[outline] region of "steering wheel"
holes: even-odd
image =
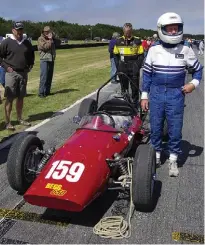
[[[115,128],[115,122],[112,116],[106,112],[104,111],[99,111],[92,113],[93,117],[95,115],[102,115],[103,114],[107,116],[111,119],[111,123],[112,125],[111,126]]]

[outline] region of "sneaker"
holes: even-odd
[[[31,126],[31,123],[30,123],[26,121],[21,119],[21,120],[18,121],[20,125],[27,126]]]
[[[169,159],[169,176],[172,177],[177,177],[179,174],[178,165],[177,167],[177,162],[175,161],[170,161]]]
[[[16,130],[15,129],[15,127],[9,122],[10,123],[6,123],[5,128],[6,129],[12,131]]]

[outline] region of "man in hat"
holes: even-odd
[[[45,26],[40,37],[38,39],[38,49],[40,53],[40,71],[41,69],[40,75],[39,96],[40,97],[42,98],[48,96],[50,93],[53,75],[55,56],[56,58],[56,52],[55,48],[53,32],[49,26]]]
[[[16,97],[16,103],[17,119],[20,124],[26,126],[30,126],[30,124],[22,119],[22,114],[24,99],[26,95],[26,89],[27,85],[28,73],[32,68],[34,64],[34,52],[33,48],[31,44],[28,40],[23,38],[24,27],[22,22],[14,22],[12,30],[13,35],[2,41],[0,48],[0,65],[4,68],[6,72],[5,77],[5,96],[6,98],[5,107],[6,129],[11,130],[15,130],[14,126],[11,124],[10,117],[12,109],[13,101]]]

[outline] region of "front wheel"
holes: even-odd
[[[145,145],[139,145],[136,151],[133,164],[132,173],[132,197],[136,210],[146,212],[152,210],[153,206],[153,198],[154,186],[156,175],[156,157],[155,152],[151,145],[147,145],[143,144]]]
[[[42,143],[39,138],[33,135],[26,135],[22,136],[21,136],[13,143],[9,152],[7,163],[7,173],[8,181],[11,187],[15,190],[21,193],[25,192],[33,182],[35,180],[36,176],[35,172],[37,171],[38,165],[40,162],[41,158],[40,154],[35,154],[36,149],[42,150],[43,148]]]

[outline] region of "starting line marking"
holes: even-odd
[[[0,209],[0,217],[6,219],[20,220],[34,222],[42,223],[51,225],[55,225],[63,227],[67,227],[69,223],[65,222],[55,221],[49,219],[45,217],[44,218],[44,214],[40,214],[32,213],[16,210],[4,209]]]
[[[192,243],[197,243],[204,244],[204,235],[195,234],[191,233],[181,232],[173,232],[172,235],[172,239],[176,241],[184,241]]]

